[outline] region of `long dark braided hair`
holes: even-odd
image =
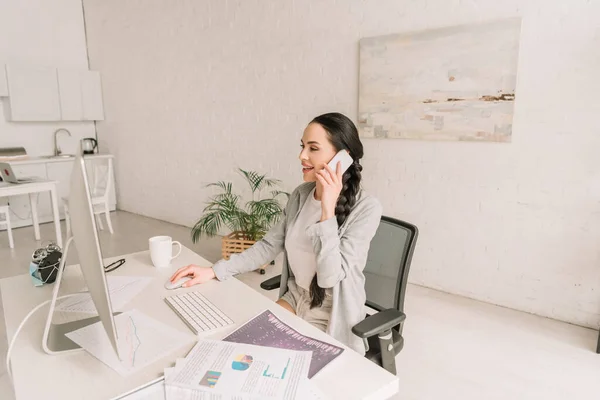
[[[336,150],[336,152],[342,150],[348,150],[354,162],[343,175],[342,180],[343,186],[336,205],[335,212],[338,227],[343,224],[356,202],[356,197],[360,189],[361,174],[362,168],[359,161],[363,156],[363,146],[359,138],[358,131],[354,123],[347,117],[339,113],[327,113],[314,118],[310,123],[318,123],[328,132],[330,141]],[[325,289],[318,286],[316,273],[310,284],[311,309],[322,305],[325,298]]]

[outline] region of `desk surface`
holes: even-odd
[[[5,162],[9,162],[13,165],[38,164],[43,164],[57,163],[72,162],[76,159],[74,155],[71,157],[59,157],[37,156],[33,156],[22,159],[17,159],[2,161]],[[92,154],[88,155],[84,155],[82,156],[84,160],[92,159],[114,158],[114,155],[110,154]]]
[[[49,180],[39,180],[39,181],[24,183],[13,183],[1,181],[0,184],[0,194],[5,195],[3,192],[18,192],[29,193],[39,191],[46,191],[56,186],[57,181]]]
[[[84,351],[56,356],[45,355],[41,347],[41,339],[48,308],[44,307],[31,317],[20,334],[13,351],[12,364],[17,399],[108,399],[128,391],[162,375],[164,368],[170,367],[177,357],[184,357],[194,344],[187,345],[132,376],[124,378]],[[237,279],[232,279],[222,282],[215,281],[185,289],[168,291],[162,286],[175,269],[188,264],[210,265],[211,263],[184,247],[181,254],[169,268],[157,269],[152,266],[148,252],[135,253],[125,256],[127,262],[110,275],[151,276],[156,278],[148,287],[128,304],[125,310],[134,308],[183,332],[191,332],[166,304],[162,298],[170,295],[187,291],[200,291],[236,322],[234,326],[203,338],[220,339],[226,336],[255,315],[268,308],[286,323],[306,335],[344,347],[340,343],[303,320],[288,312]],[[331,399],[386,399],[398,392],[398,378],[347,347],[344,352],[311,380]],[[51,298],[52,285],[34,288],[27,274],[0,280],[0,287],[5,313],[7,336],[10,342],[19,323],[34,306]],[[84,284],[79,268],[75,266],[68,266],[60,289],[62,294],[71,293],[82,288]],[[105,261],[110,262],[122,257],[115,257]],[[66,315],[57,315],[60,320]]]

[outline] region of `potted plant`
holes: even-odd
[[[242,200],[240,195],[233,193],[232,188],[232,183],[220,181],[216,183],[207,184],[207,187],[220,187],[221,192],[211,197],[203,211],[203,214],[193,227],[191,233],[194,244],[204,235],[211,237],[217,236],[220,230],[224,225],[232,232],[222,238],[222,255],[224,259],[229,259],[230,255],[236,253],[241,253],[263,237],[272,225],[278,221],[282,214],[283,207],[277,199],[281,194],[289,198],[289,193],[278,190],[270,190],[270,197],[261,198],[261,191],[266,188],[274,188],[280,184],[279,180],[268,178],[265,174],[261,175],[256,172],[239,169],[251,189],[252,198],[242,206]],[[261,275],[265,273],[264,266],[259,269]]]

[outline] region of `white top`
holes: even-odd
[[[306,233],[306,229],[310,226],[320,221],[322,213],[321,202],[314,198],[315,188],[310,193],[301,210],[296,221],[289,229],[285,239],[285,245],[288,255],[288,262],[295,277],[296,284],[306,290],[309,290],[311,282],[316,272],[316,255],[311,238]]]

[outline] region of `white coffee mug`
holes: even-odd
[[[156,236],[149,239],[149,245],[150,255],[153,265],[158,268],[162,268],[170,266],[171,260],[179,256],[182,250],[181,242],[173,241],[170,236]],[[176,243],[179,247],[179,251],[173,257],[173,250],[172,246]]]

